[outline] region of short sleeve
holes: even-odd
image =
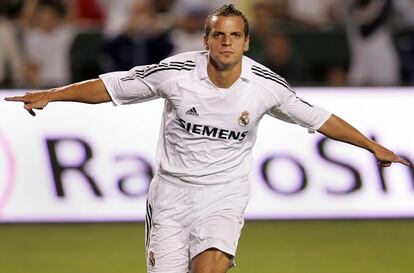
[[[138,66],[128,71],[112,72],[100,75],[99,77],[103,82],[111,98],[115,105],[138,103],[158,98],[163,96],[157,91],[157,87],[162,81],[161,77],[157,73],[149,74],[157,65],[148,65],[146,66]]]
[[[289,90],[286,90],[283,95],[279,105],[276,105],[270,108],[267,113],[273,117],[292,123],[298,124],[311,130],[318,130],[326,121],[331,115],[331,113],[323,108],[316,105],[311,104],[299,97],[293,92]]]

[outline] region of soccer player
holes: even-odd
[[[252,166],[251,150],[255,142],[259,121],[266,114],[315,130],[331,138],[361,147],[373,153],[381,166],[387,167],[393,162],[409,164],[391,151],[369,139],[343,120],[320,107],[311,104],[299,98],[284,79],[260,64],[244,56],[249,46],[249,27],[245,16],[232,5],[224,5],[207,17],[205,25],[204,44],[206,51],[184,53],[170,57],[157,64],[135,67],[129,71],[103,74],[99,78],[58,88],[28,93],[23,96],[10,97],[5,100],[24,102],[24,108],[35,116],[33,109],[42,109],[51,101],[74,101],[88,103],[112,102],[117,105],[141,102],[163,97],[165,103],[157,153],[158,170],[150,185],[148,195],[146,221],[146,251],[148,272],[179,273],[191,272],[196,273],[222,273],[232,266],[243,221],[244,212],[249,198],[248,174]]]

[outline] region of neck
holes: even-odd
[[[237,81],[241,74],[242,63],[241,61],[233,65],[226,66],[216,64],[214,61],[210,60],[208,63],[207,68],[207,72],[210,79],[215,86],[221,88],[228,88],[234,84]]]

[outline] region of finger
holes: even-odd
[[[387,167],[391,166],[391,162],[387,161],[379,161],[378,164],[380,167]]]
[[[26,103],[25,103],[24,107],[26,110],[33,109],[43,110],[44,107],[42,107],[34,106],[34,104]]]
[[[400,163],[406,166],[410,166],[410,162],[404,159],[400,158],[398,158],[400,159],[395,162]]]
[[[31,109],[26,109],[32,116],[36,116],[36,113]]]
[[[36,116],[36,114],[33,109],[31,105],[27,104],[25,104],[24,106],[24,110],[25,108],[32,116]]]
[[[9,101],[19,101],[24,102],[25,100],[25,96],[15,96],[11,97],[5,97],[4,100]]]
[[[410,162],[407,160],[396,155],[394,155],[396,156],[389,161],[392,162],[393,162],[402,164],[406,166],[410,166]]]

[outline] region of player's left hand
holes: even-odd
[[[406,160],[400,157],[393,152],[382,146],[378,144],[377,143],[374,152],[373,152],[378,161],[378,165],[382,167],[388,167],[393,163],[399,163],[408,166],[411,164]]]

